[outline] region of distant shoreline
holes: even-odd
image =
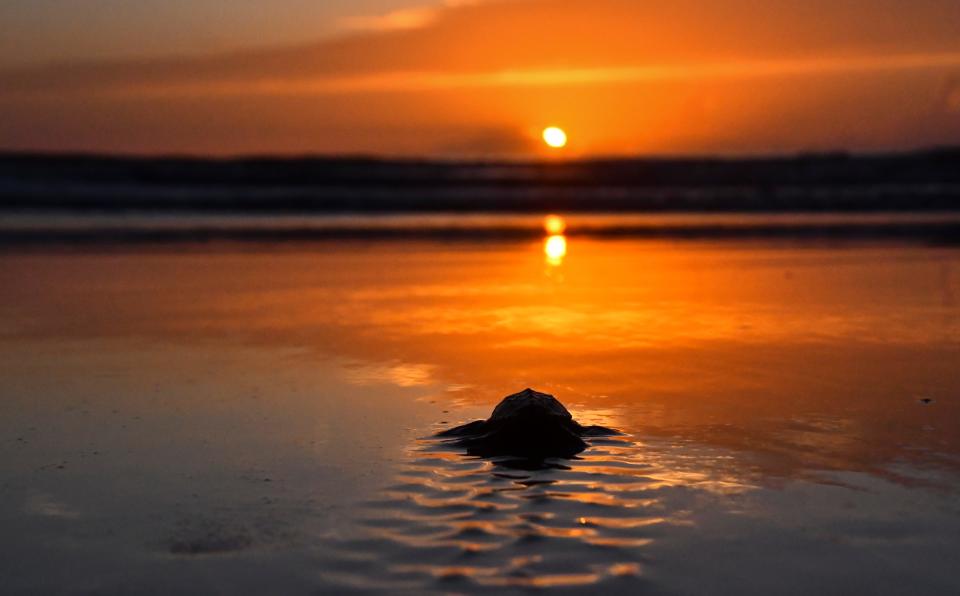
[[[367,158],[232,158],[126,157],[101,155],[0,153],[0,211],[163,212],[254,213],[463,213],[626,212],[643,213],[722,212],[779,213],[801,212],[960,211],[960,147],[906,153],[861,155],[833,154],[745,158],[613,159],[525,162],[398,160]]]

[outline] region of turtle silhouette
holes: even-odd
[[[552,457],[571,458],[588,447],[583,437],[617,435],[617,431],[601,426],[584,426],[578,423],[564,406],[553,396],[529,388],[506,397],[497,405],[489,419],[475,421],[438,433],[438,437],[451,439],[452,444],[466,449],[469,454],[484,456],[513,456],[531,459],[542,459]]]

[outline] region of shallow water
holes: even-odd
[[[564,254],[545,255],[543,241],[400,241],[138,246],[79,251],[8,249],[0,258],[0,570],[5,592],[189,593],[442,592],[542,588],[637,593],[957,593],[960,544],[960,302],[960,250],[888,244],[701,243],[570,237]],[[526,471],[464,455],[429,437],[437,430],[486,415],[501,397],[528,386],[557,395],[582,422],[617,427],[625,436],[596,440],[579,458]]]

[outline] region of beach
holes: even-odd
[[[6,1],[0,3],[0,487],[0,596],[572,594],[678,596],[955,596],[960,594],[960,5],[956,0],[740,0],[651,3],[620,0],[188,0]]]
[[[948,244],[870,234],[845,240],[819,234],[712,238],[693,235],[581,234],[571,229],[556,253],[541,233],[306,237],[144,241],[6,242],[0,260],[0,561],[4,593],[443,593],[545,589],[578,592],[678,594],[807,593],[947,594],[957,592],[960,468],[960,251]],[[622,435],[594,440],[577,458],[520,470],[465,453],[433,438],[437,431],[487,416],[500,399],[527,386],[557,396],[581,422],[617,428]]]

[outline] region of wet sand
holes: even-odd
[[[570,237],[566,254],[545,258],[543,241],[462,242],[402,241],[144,246],[79,251],[7,250],[0,258],[0,528],[0,574],[9,593],[292,593],[520,591],[530,588],[657,594],[823,593],[952,594],[959,590],[960,474],[960,250],[909,245],[608,240]],[[625,436],[598,440],[578,458],[540,470],[519,470],[464,455],[429,438],[438,430],[486,415],[501,397],[528,385],[557,395],[581,421],[620,428]]]

